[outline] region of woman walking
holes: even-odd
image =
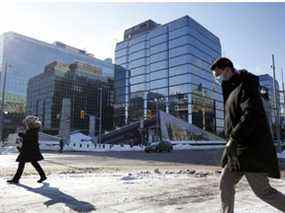
[[[30,162],[37,171],[40,176],[40,179],[36,182],[40,183],[47,179],[45,174],[43,170],[38,162],[39,161],[44,159],[40,151],[39,146],[38,140],[39,138],[38,133],[41,126],[41,123],[38,117],[29,115],[23,121],[26,131],[25,133],[19,133],[18,135],[22,138],[23,144],[20,150],[20,153],[16,160],[18,162],[19,162],[17,171],[13,178],[13,179],[7,181],[8,183],[13,184],[17,184],[19,181],[23,172],[25,165],[25,163]]]

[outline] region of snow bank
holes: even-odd
[[[15,146],[9,146],[5,147],[1,147],[0,149],[0,153],[1,155],[5,155],[9,154],[18,153],[18,151]]]
[[[277,153],[278,158],[283,159],[285,160],[285,149],[283,152],[279,153]]]
[[[71,142],[70,144],[66,145],[65,145],[64,149],[70,151],[84,151],[99,152],[118,151],[142,151],[144,150],[144,146],[139,146],[121,145],[103,144],[95,144],[91,142]]]
[[[97,152],[120,151],[144,151],[145,146],[139,145],[135,146],[131,146],[127,144],[118,145],[106,144],[98,144],[94,143],[91,137],[80,133],[75,133],[70,136],[70,143],[64,146],[64,150],[69,151],[80,151]],[[193,149],[197,150],[204,149],[215,149],[224,147],[225,142],[221,141],[170,141],[173,145],[174,150],[182,150]],[[43,150],[50,150],[55,151],[59,150],[59,141],[40,141],[40,148]]]

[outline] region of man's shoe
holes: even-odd
[[[42,177],[36,182],[41,183],[47,179],[47,177]]]
[[[20,182],[17,180],[12,180],[14,179],[10,180],[7,180],[7,183],[10,184],[18,184]]]

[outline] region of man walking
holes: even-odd
[[[222,90],[224,99],[225,123],[225,135],[227,140],[227,144],[222,157],[222,165],[223,169],[220,181],[220,187],[222,207],[222,212],[227,213],[234,213],[234,207],[235,186],[244,175],[255,194],[264,201],[285,213],[285,195],[270,186],[268,177],[276,178],[280,178],[280,172],[277,157],[265,111],[261,99],[259,82],[258,77],[244,70],[236,70],[232,62],[227,58],[220,58],[210,67],[217,81],[221,82]]]

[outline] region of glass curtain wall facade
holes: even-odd
[[[27,87],[29,79],[41,73],[44,69],[46,65],[54,61],[59,61],[65,63],[73,63],[77,61],[99,67],[105,76],[113,77],[114,71],[114,66],[110,60],[100,60],[82,50],[69,46],[59,42],[56,42],[52,44],[47,43],[31,38],[12,32],[1,34],[0,39],[0,69],[3,71],[4,63],[8,63],[10,65],[6,74],[5,108],[6,111],[24,113],[26,99]],[[1,73],[0,89],[3,89],[3,72]]]
[[[262,86],[266,88],[268,92],[269,98],[271,103],[272,115],[272,120],[273,124],[276,123],[276,119],[277,113],[274,100],[274,92],[273,79],[269,74],[265,74],[263,75],[259,75],[259,78],[260,86]],[[277,80],[275,80],[276,87],[277,103],[277,109],[280,114],[280,100],[279,85]]]
[[[147,25],[149,21],[145,22],[134,27],[131,35],[125,37],[124,41],[117,43],[115,54],[115,63],[124,68],[126,81],[125,88],[125,94],[120,94],[120,98],[116,98],[124,101],[125,115],[125,121],[128,123],[152,116],[155,111],[159,109],[164,111],[202,128],[213,132],[222,133],[224,125],[223,104],[223,99],[220,86],[215,81],[209,67],[214,60],[221,56],[221,46],[218,38],[202,26],[188,16],[186,16],[164,25],[152,24],[150,28],[143,31],[139,30],[141,26]],[[125,34],[131,31],[129,28]]]
[[[27,103],[27,112],[39,116],[43,123],[43,128],[48,131],[55,131],[59,130],[61,111],[62,113],[62,102],[64,98],[70,98],[71,102],[71,130],[86,130],[88,133],[89,125],[89,115],[93,115],[97,117],[97,125],[95,125],[97,132],[99,128],[100,106],[100,101],[102,101],[102,127],[103,131],[113,129],[113,105],[114,99],[113,78],[107,77],[103,77],[101,71],[96,67],[80,63],[74,63],[70,65],[57,62],[54,62],[46,66],[45,72],[32,78],[29,82],[28,86]],[[81,117],[81,111],[84,111],[84,118]],[[100,88],[102,88],[102,93],[101,95]]]

